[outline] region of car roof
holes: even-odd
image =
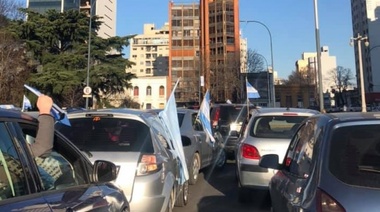
[[[292,113],[303,114],[307,114],[312,115],[319,114],[320,112],[315,110],[302,108],[292,108],[278,107],[276,108],[260,108],[251,110],[251,113],[255,114],[266,115],[281,115],[285,113]]]
[[[1,109],[0,107],[0,118],[5,118],[18,119],[22,119],[32,121],[36,121],[37,123],[37,119],[34,117],[28,114],[17,110],[9,109]]]
[[[332,119],[343,122],[346,121],[357,121],[364,120],[362,121],[369,120],[380,120],[380,112],[342,112],[340,113],[331,113],[323,114],[331,119]]]

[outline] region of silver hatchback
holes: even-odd
[[[118,168],[118,176],[115,183],[122,188],[130,204],[131,211],[171,211],[174,205],[183,206],[188,202],[188,182],[181,184],[179,182],[180,176],[180,162],[170,147],[170,139],[165,130],[164,126],[156,114],[132,109],[102,109],[93,111],[81,111],[69,113],[68,117],[71,123],[71,127],[59,124],[55,127],[88,155],[90,160],[94,161],[98,159],[106,159],[116,164]]]
[[[268,190],[268,185],[271,178],[276,172],[276,170],[272,169],[263,168],[259,166],[259,161],[262,156],[268,154],[275,154],[279,155],[280,161],[283,159],[292,137],[301,122],[308,117],[320,113],[317,111],[308,109],[292,108],[261,108],[252,110],[250,121],[243,127],[243,131],[235,151],[236,153],[236,177],[237,175],[239,189],[238,198],[240,202],[246,202],[252,199],[250,192],[253,190]]]

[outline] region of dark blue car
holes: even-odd
[[[129,205],[122,191],[112,183],[117,174],[116,166],[111,162],[99,160],[93,164],[68,140],[58,132],[55,133],[53,150],[50,154],[39,157],[33,158],[28,143],[34,142],[38,125],[38,121],[33,117],[18,111],[0,109],[0,211],[54,211],[58,210],[73,211],[129,211]]]

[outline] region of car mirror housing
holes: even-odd
[[[276,154],[267,154],[269,155],[265,155],[260,158],[259,165],[260,166],[264,168],[268,168],[277,169],[277,170],[281,168],[281,166],[278,162],[279,160],[279,156]]]
[[[94,182],[101,182],[99,183],[105,182],[109,182],[115,180],[117,176],[117,169],[115,164],[111,162],[103,160],[97,160],[96,162],[95,160],[93,167],[94,167],[93,172],[93,176]]]

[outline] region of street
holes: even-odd
[[[202,171],[200,175],[198,181],[195,185],[190,186],[189,203],[184,207],[175,207],[173,211],[176,212],[214,212],[212,211],[225,212],[229,211],[240,212],[250,211],[265,212],[270,211],[269,203],[265,199],[263,194],[254,194],[252,203],[244,205],[238,202],[238,193],[237,182],[235,176],[235,166],[234,161],[228,161],[223,170],[216,170],[212,171],[212,167]]]

